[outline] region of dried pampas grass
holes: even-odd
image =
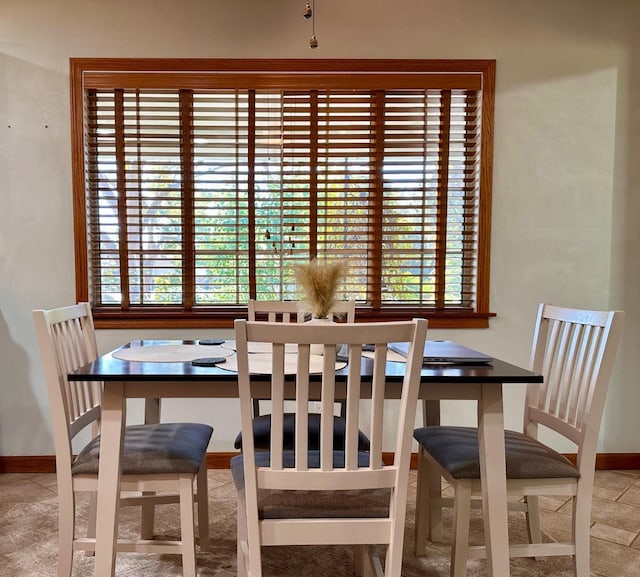
[[[322,263],[313,259],[310,263],[293,265],[293,270],[295,279],[302,294],[302,305],[316,318],[327,318],[337,301],[336,294],[340,284],[346,273],[346,265],[340,261],[326,262]]]

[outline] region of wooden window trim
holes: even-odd
[[[345,60],[320,59],[316,60],[290,59],[247,60],[237,59],[138,59],[72,58],[70,64],[72,162],[76,285],[76,299],[80,301],[89,299],[87,231],[87,208],[85,202],[85,145],[83,135],[84,93],[87,88],[101,88],[106,77],[111,85],[115,75],[121,87],[138,88],[141,73],[160,72],[156,88],[201,88],[224,87],[224,82],[212,82],[211,76],[201,74],[214,70],[235,73],[234,87],[263,88],[273,86],[281,88],[291,74],[307,73],[319,87],[335,88],[334,76],[342,71],[346,75],[339,81],[342,88],[347,78],[352,88],[367,88],[412,87],[411,74],[404,78],[401,73],[422,74],[423,81],[437,74],[437,88],[457,88],[455,77],[446,85],[447,72],[467,73],[478,80],[478,87],[482,88],[482,126],[493,127],[495,91],[495,60],[401,60],[397,59]],[[472,312],[413,307],[396,307],[374,312],[366,307],[358,307],[358,320],[393,320],[421,316],[429,318],[431,328],[486,328],[495,313],[489,312],[489,290],[493,148],[493,129],[482,130],[479,181],[482,192],[479,199],[478,248],[476,299],[476,311]],[[187,313],[181,308],[164,308],[156,314],[148,307],[138,314],[133,306],[126,316],[106,310],[94,311],[96,326],[100,328],[193,327],[231,327],[233,318],[246,314],[246,307],[231,307]],[[379,76],[383,72],[394,73],[393,83]]]

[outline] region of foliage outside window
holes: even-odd
[[[231,326],[231,320],[246,311],[248,298],[279,300],[297,298],[292,265],[316,258],[346,261],[349,270],[339,297],[356,300],[360,319],[430,318],[431,326],[488,326],[488,302],[494,79],[495,61],[349,60],[221,60],[71,59],[71,71],[77,299],[91,301],[97,326]]]

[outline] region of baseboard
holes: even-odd
[[[55,473],[55,456],[44,455],[46,456],[0,456],[0,473]],[[601,453],[596,456],[596,470],[640,470],[640,453]],[[207,465],[209,469],[229,469],[231,457],[239,454],[236,452],[217,452],[207,454]],[[417,465],[417,454],[412,454],[411,466],[414,470]],[[391,452],[383,455],[385,463],[391,462],[393,456]],[[568,458],[575,462],[575,454],[567,454]]]
[[[55,472],[55,456],[0,456],[0,473],[51,473]]]

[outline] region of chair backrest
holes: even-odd
[[[71,475],[72,452],[72,442],[74,437],[87,426],[92,425],[95,436],[99,426],[102,387],[100,382],[72,382],[67,379],[68,373],[96,359],[98,355],[93,320],[89,303],[78,304],[50,310],[33,310],[33,318],[47,385],[56,451],[57,475]]]
[[[262,320],[270,322],[304,322],[309,314],[302,311],[300,301],[259,301],[251,298],[248,303],[248,321],[257,321]],[[335,319],[343,319],[350,323],[355,322],[355,301],[351,300],[337,301],[331,313]]]
[[[423,318],[407,322],[326,324],[253,322],[242,320],[235,320],[235,335],[238,360],[238,379],[242,425],[247,513],[257,515],[257,488],[284,489],[350,489],[384,487],[397,487],[392,493],[404,512],[411,446],[427,322]],[[247,342],[272,343],[271,412],[271,445],[269,466],[256,468],[252,430],[251,381]],[[407,361],[395,434],[395,459],[392,465],[385,466],[382,461],[383,417],[387,346],[391,342],[412,342]],[[341,344],[349,345],[348,375],[346,379],[346,424],[344,466],[334,466],[333,435],[333,405],[345,391],[343,383],[336,384],[336,349]],[[310,398],[320,398],[321,408],[320,450],[315,456],[320,465],[310,463],[307,434],[308,404]],[[284,398],[294,398],[296,424],[295,459],[287,458],[283,449]],[[362,396],[371,396],[371,408],[367,426],[371,442],[368,466],[359,465],[358,441],[361,413]],[[361,378],[362,344],[375,344],[375,352],[371,379]],[[323,344],[322,376],[310,376],[310,344]],[[285,377],[285,345],[289,343],[298,344],[297,368],[293,377]]]
[[[624,312],[583,310],[540,304],[535,327],[531,357],[531,370],[544,375],[544,384],[528,385],[524,419],[524,432],[537,438],[539,425],[549,428],[569,439],[577,446],[578,467],[583,472],[593,471],[598,437],[606,395],[622,330]]]

